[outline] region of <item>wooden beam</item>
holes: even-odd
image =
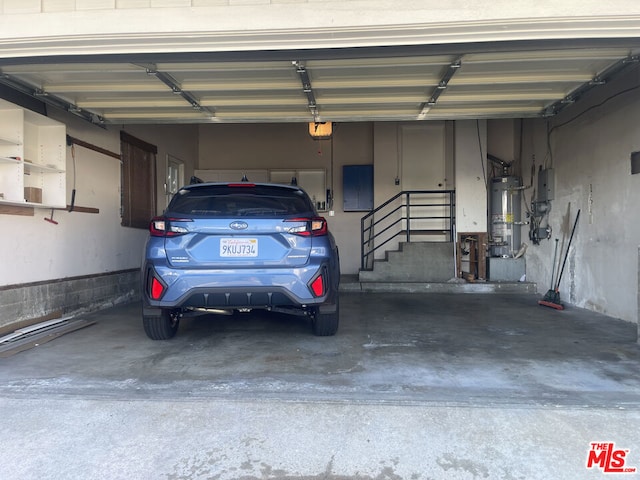
[[[29,216],[34,216],[34,207],[7,205],[0,205],[0,214],[14,215]]]
[[[100,212],[98,208],[88,207],[86,207],[74,205],[72,212],[86,213],[97,214]],[[71,205],[67,205],[67,208],[65,209],[60,208],[55,210],[64,210],[68,211],[71,207]]]
[[[101,147],[94,145],[71,136],[67,134],[67,142],[69,145],[74,144],[102,154],[116,159],[121,160],[121,155],[117,153],[113,152]]]
[[[28,216],[34,216],[34,207],[30,206],[4,205],[0,204],[0,214]],[[99,208],[79,206],[75,205],[72,212],[96,214],[100,214]],[[55,207],[54,210],[61,211],[68,211],[71,206],[69,205],[65,208]],[[48,210],[51,208],[43,205],[43,207],[37,207]]]

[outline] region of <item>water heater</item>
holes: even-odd
[[[492,178],[491,183],[490,212],[490,224],[492,241],[490,248],[490,255],[494,257],[501,257],[506,258],[514,256],[521,246],[521,180],[517,177],[508,175]]]

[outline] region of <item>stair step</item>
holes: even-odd
[[[450,242],[402,242],[399,246],[399,250],[386,252],[385,260],[374,260],[372,271],[361,271],[358,278],[362,282],[446,282],[455,277],[454,254],[454,244]]]
[[[357,277],[349,282],[341,282],[340,287],[340,292],[351,293],[355,292],[362,293],[436,293],[461,294],[465,293],[474,294],[537,294],[537,284],[528,282],[488,282],[468,283],[457,278],[457,281],[441,282],[365,282],[357,281]]]

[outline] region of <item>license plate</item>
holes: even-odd
[[[258,240],[251,238],[222,238],[220,244],[220,257],[227,257],[240,258],[251,257],[258,257]]]

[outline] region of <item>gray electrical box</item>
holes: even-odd
[[[543,170],[538,171],[538,181],[537,202],[543,202],[555,199],[554,198],[555,192],[555,183],[554,170],[550,168]]]

